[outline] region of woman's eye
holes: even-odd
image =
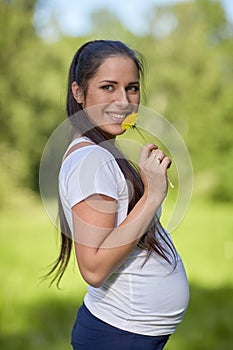
[[[113,90],[113,86],[111,85],[106,85],[102,86],[103,91],[104,90],[111,91]]]
[[[131,85],[133,86],[130,86],[126,89],[129,91],[135,93],[139,91],[139,87],[137,86]]]

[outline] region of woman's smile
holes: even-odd
[[[106,111],[105,113],[114,121],[121,124],[127,116],[128,115],[132,112],[131,111],[123,113],[121,112],[116,112]]]

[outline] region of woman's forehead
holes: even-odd
[[[107,77],[102,79],[109,79],[112,75],[112,80],[114,76],[122,75],[126,78],[131,79],[138,81],[139,75],[138,69],[135,63],[131,58],[126,56],[119,55],[117,56],[112,56],[105,58],[101,65],[99,67],[94,77],[98,77],[102,76]]]

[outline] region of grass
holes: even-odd
[[[41,204],[30,200],[28,204],[11,208],[0,213],[0,267],[1,279],[0,302],[0,348],[6,350],[66,350],[71,349],[69,344],[72,325],[86,289],[86,285],[79,276],[74,257],[61,285],[63,291],[59,291],[54,287],[48,288],[48,282],[40,283],[40,276],[46,272],[46,266],[56,259],[58,245],[55,229],[49,220]],[[191,297],[190,304],[183,323],[178,327],[176,334],[172,336],[166,348],[168,350],[215,350],[219,349],[228,350],[232,349],[233,339],[232,325],[233,303],[233,280],[232,271],[233,249],[233,228],[232,205],[228,204],[214,204],[194,199],[184,220],[173,234],[173,238],[184,262],[190,283]]]
[[[187,215],[181,225],[174,234],[173,238],[185,264],[190,286],[191,297],[189,307],[185,316],[184,322],[180,325],[176,333],[171,339],[167,346],[167,350],[185,349],[194,350],[215,350],[219,349],[228,350],[232,349],[233,339],[232,323],[233,305],[233,277],[232,273],[233,251],[233,231],[232,204],[215,204],[198,200],[194,200],[191,205]]]

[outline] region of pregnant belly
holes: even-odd
[[[89,288],[88,298],[86,298],[87,305],[94,314],[106,322],[116,327],[132,332],[148,335],[154,335],[173,334],[177,326],[182,320],[189,301],[189,289],[185,271],[180,257],[175,269],[164,260],[152,255],[144,266],[142,266],[144,259],[142,255],[138,253],[128,258],[125,262],[106,282],[102,288]]]
[[[125,296],[131,308],[131,311],[140,314],[143,312],[143,314],[175,315],[183,314],[188,305],[189,299],[189,288],[184,266],[179,256],[177,264],[175,269],[164,260],[158,261],[158,257],[154,260],[152,256],[147,263],[142,267],[136,266],[133,264],[129,264],[128,268],[124,271],[125,273],[130,272],[128,276],[128,290]]]
[[[156,276],[148,278],[137,278],[137,282],[132,290],[131,299],[133,305],[140,305],[140,309],[145,313],[158,314],[163,315],[167,314],[174,315],[183,314],[186,309],[188,305],[189,299],[189,289],[185,272],[182,266],[177,266],[177,270],[172,273],[164,276]],[[180,261],[177,265],[181,265]]]

